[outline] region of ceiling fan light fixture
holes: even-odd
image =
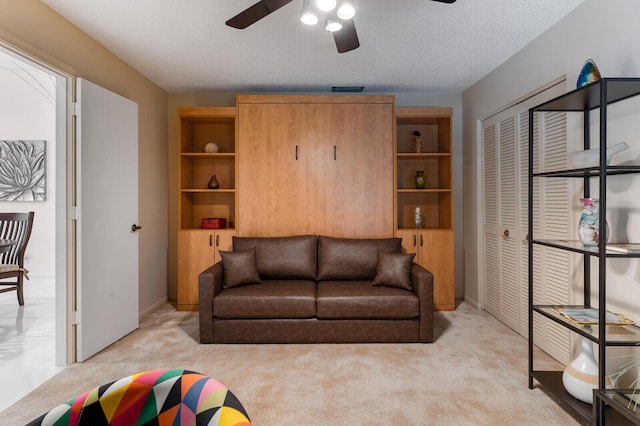
[[[355,16],[356,12],[354,4],[352,0],[342,0],[339,7],[338,6],[337,15],[341,20],[350,20]]]
[[[311,26],[317,24],[319,20],[316,11],[310,2],[313,0],[304,0],[303,4],[303,8],[300,15],[300,21],[305,24]]]
[[[319,10],[326,12],[332,11],[336,6],[336,0],[316,0],[316,4]]]
[[[300,17],[301,22],[307,25],[308,25],[312,26],[317,24],[318,22],[318,18],[312,11],[310,12],[302,13]]]
[[[335,21],[330,19],[327,19],[325,23],[325,30],[329,32],[334,32],[338,31],[342,29],[342,25],[339,21]]]

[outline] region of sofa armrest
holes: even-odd
[[[213,329],[213,297],[222,290],[223,272],[222,263],[218,262],[202,272],[199,276],[199,330],[201,343],[213,343],[214,330]]]
[[[412,290],[419,297],[420,323],[420,342],[427,343],[433,342],[433,330],[434,326],[433,319],[434,306],[433,295],[433,274],[420,265],[413,263],[411,270]]]

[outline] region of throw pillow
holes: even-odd
[[[400,288],[408,290],[412,289],[410,273],[415,254],[391,253],[378,251],[378,257],[377,272],[372,285],[381,286],[387,286]]]
[[[223,273],[223,288],[229,288],[249,284],[255,284],[260,283],[260,276],[257,270],[255,248],[254,249],[235,251],[220,251],[222,259]]]

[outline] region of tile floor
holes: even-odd
[[[0,375],[4,384],[0,388],[0,412],[30,392],[52,376],[64,369],[55,365],[55,297],[54,280],[38,278],[32,276],[30,280],[25,282],[25,306],[19,307],[15,291],[0,293]]]

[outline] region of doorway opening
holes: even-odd
[[[43,170],[44,183],[30,191],[0,194],[0,212],[35,212],[34,225],[25,256],[25,266],[29,271],[29,280],[24,283],[25,304],[20,308],[15,292],[0,293],[0,369],[14,386],[0,393],[0,411],[13,403],[62,369],[68,362],[66,311],[67,307],[66,250],[66,204],[67,100],[68,77],[9,45],[0,41],[0,114],[0,141],[8,141],[1,146],[38,146],[40,154],[44,153]]]

